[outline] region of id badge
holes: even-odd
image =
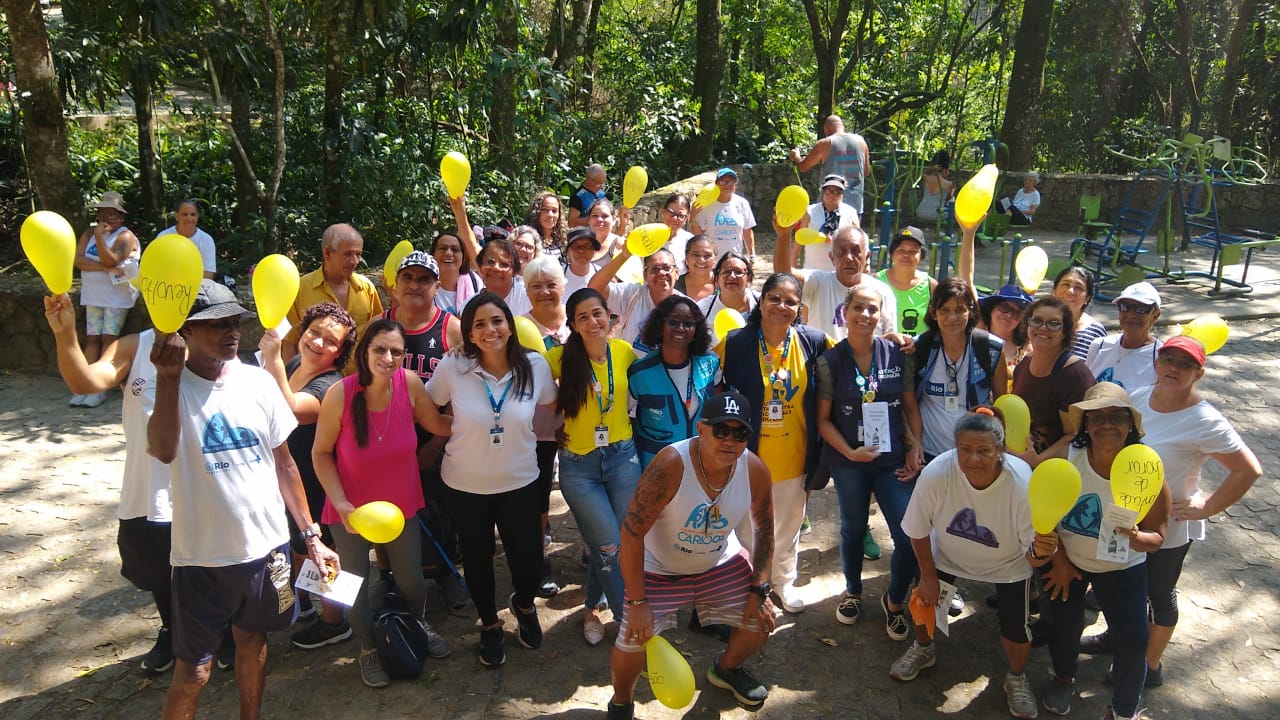
[[[952,413],[959,411],[959,396],[947,395],[944,400],[944,407],[947,412]]]
[[[769,421],[783,421],[783,404],[781,400],[772,400],[767,403],[767,410],[766,419]]]
[[[596,426],[594,430],[594,446],[598,448],[608,447],[609,443],[609,428],[606,426]]]
[[[491,428],[489,432],[489,447],[494,448],[502,448],[504,444],[504,435],[503,428],[501,426]]]
[[[276,551],[271,554],[267,562],[267,570],[272,584],[276,591],[278,600],[278,614],[283,614],[291,608],[295,602],[295,597],[290,582],[291,567],[289,558],[282,552]]]

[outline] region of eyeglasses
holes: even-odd
[[[675,271],[675,267],[670,265],[653,265],[645,268],[644,272],[651,275],[668,274]]]
[[[1116,303],[1117,311],[1124,313],[1130,313],[1142,316],[1148,315],[1155,309],[1155,305],[1149,305],[1133,302],[1127,302],[1123,301]]]
[[[518,250],[531,251],[535,250],[536,246],[530,243],[513,243],[512,245],[514,249]]]
[[[375,356],[389,355],[394,359],[398,360],[404,357],[406,353],[405,349],[401,348],[394,348],[378,345],[370,346],[370,350]]]
[[[721,269],[717,274],[721,276],[730,277],[744,277],[748,275],[748,271],[744,269],[732,268],[725,267]]]
[[[1085,421],[1087,425],[1094,426],[1110,425],[1116,427],[1124,427],[1132,424],[1132,417],[1130,413],[1127,409],[1120,409],[1112,412],[1090,411],[1085,413]]]
[[[489,257],[483,260],[481,264],[482,267],[490,267],[505,271],[513,269],[513,265],[511,262]]]
[[[698,325],[698,321],[686,321],[671,317],[668,317],[665,322],[667,328],[674,330],[692,330]]]
[[[1059,320],[1046,320],[1037,317],[1033,317],[1027,320],[1029,328],[1038,329],[1046,329],[1052,332],[1060,332],[1063,328],[1063,323]]]
[[[674,219],[683,221],[688,218],[688,212],[679,212],[675,211],[670,208],[664,208],[664,211],[668,214]]]
[[[712,434],[717,439],[731,439],[736,442],[745,443],[749,441],[752,435],[752,429],[744,425],[731,426],[728,422],[711,423]]]

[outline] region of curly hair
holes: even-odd
[[[659,303],[651,312],[644,326],[639,343],[651,348],[657,348],[661,345],[666,321],[678,306],[683,306],[690,310],[697,323],[695,327],[689,349],[691,356],[706,354],[710,346],[710,334],[706,326],[706,319],[696,302],[686,296],[672,295]]]
[[[553,248],[559,251],[564,251],[567,232],[567,212],[557,193],[549,191],[543,191],[533,197],[526,218],[526,224],[538,229],[545,251]],[[540,222],[540,216],[544,203],[549,198],[554,198],[560,206],[560,213],[556,224],[552,229],[549,237],[541,236],[542,226]]]
[[[334,368],[344,368],[357,341],[356,323],[350,314],[342,307],[332,302],[324,302],[309,307],[304,314],[300,322],[299,329],[300,335],[305,332],[312,323],[321,318],[328,318],[338,325],[344,327],[346,331],[339,347],[339,352],[333,364]]]

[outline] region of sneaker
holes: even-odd
[[[106,394],[105,392],[100,392],[82,396],[81,406],[88,408],[94,408],[102,405],[105,400]]]
[[[235,665],[236,657],[236,648],[233,635],[229,628],[222,638],[216,654],[216,665],[219,670],[233,670]]]
[[[607,720],[633,720],[635,706],[633,702],[620,705],[609,702],[607,706]]]
[[[1004,691],[1006,695],[1008,709],[1012,717],[1023,719],[1033,719],[1038,717],[1038,713],[1036,699],[1029,680],[1024,673],[1015,674],[1007,673],[1004,683]]]
[[[459,616],[464,616],[470,596],[458,577],[452,574],[447,574],[436,581],[441,590],[442,600],[452,615]]]
[[[803,611],[806,607],[804,600],[800,597],[798,589],[792,583],[788,583],[778,588],[775,594],[779,599],[781,608],[788,613],[797,614]]]
[[[808,515],[806,514],[803,519],[800,530],[801,535],[807,535],[811,533],[812,529]]]
[[[864,557],[868,560],[878,560],[882,554],[880,547],[873,537],[869,528],[868,528],[863,540],[863,551]]]
[[[317,616],[318,610],[309,592],[300,592],[297,598],[299,609],[298,621],[306,621]]]
[[[1057,715],[1065,716],[1070,712],[1073,699],[1076,693],[1076,683],[1072,680],[1064,680],[1055,676],[1051,680],[1049,685],[1041,695],[1041,703],[1044,708]]]
[[[506,659],[504,648],[504,628],[499,625],[494,627],[483,628],[480,633],[480,644],[479,657],[481,664],[487,667],[498,667],[504,664]]]
[[[295,632],[291,639],[293,645],[302,649],[315,649],[330,645],[340,643],[352,637],[352,629],[347,621],[343,620],[335,624],[331,624],[321,620],[317,621]]]
[[[1112,648],[1107,631],[1098,634],[1087,636],[1081,639],[1080,646],[1080,652],[1091,655],[1104,654],[1108,654],[1112,652]]]
[[[840,623],[847,625],[852,625],[856,623],[860,614],[860,610],[861,598],[852,596],[847,591],[842,598],[835,612],[836,618]]]
[[[1143,709],[1140,709],[1131,716],[1122,716],[1115,714],[1114,708],[1108,704],[1102,720],[1141,720]]]
[[[536,649],[541,646],[543,639],[543,632],[539,622],[536,606],[526,612],[518,608],[515,601],[515,594],[511,593],[508,600],[509,609],[518,622],[518,631],[517,636],[520,643],[525,647],[531,649]]]
[[[169,628],[161,627],[158,634],[156,641],[151,650],[146,653],[141,662],[141,666],[144,671],[155,674],[166,672],[173,666],[175,659],[172,647],[172,637]]]
[[[85,399],[87,396],[83,394],[72,394],[69,400],[69,406],[74,407],[82,407]]]
[[[885,620],[886,632],[891,639],[900,641],[905,639],[909,636],[911,629],[911,624],[906,615],[905,610],[894,611],[889,608],[887,593],[881,596],[881,604],[885,614]]]
[[[1163,662],[1159,667],[1153,670],[1148,667],[1144,684],[1144,688],[1151,688],[1163,686]],[[1107,672],[1104,676],[1104,682],[1109,685],[1114,685],[1113,668],[1109,668]]]
[[[380,658],[375,649],[361,651],[358,661],[362,681],[367,687],[375,689],[387,687],[390,683],[390,678],[381,663]]]
[[[923,646],[913,641],[910,647],[892,665],[890,671],[890,677],[896,680],[905,682],[914,680],[921,670],[932,667],[936,664],[936,647],[933,643]]]
[[[737,701],[745,706],[752,707],[760,707],[768,697],[768,691],[749,671],[742,667],[731,669],[724,669],[719,666],[720,655],[707,670],[706,679],[714,686],[731,691]]]
[[[948,615],[951,617],[957,617],[963,613],[965,602],[958,590],[952,597],[948,611]]]
[[[560,587],[554,576],[549,560],[544,557],[540,584],[535,594],[539,597],[546,599],[552,598],[556,596],[560,590]]]
[[[425,620],[419,620],[419,623],[425,634],[427,642],[427,653],[429,657],[437,659],[448,657],[452,652],[452,648],[450,642],[432,628]]]

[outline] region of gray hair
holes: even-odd
[[[1041,182],[1041,177],[1039,173],[1032,171],[1034,172],[1029,172],[1024,176],[1033,180],[1033,184],[1037,185]]]
[[[341,243],[351,240],[357,240],[362,242],[362,235],[352,226],[345,223],[336,223],[328,227],[324,232],[322,238],[322,249],[338,250]]]
[[[567,282],[561,265],[558,259],[546,254],[540,254],[524,265],[522,275],[527,286],[533,283],[534,279],[540,276],[551,278],[563,286]]]
[[[586,168],[585,175],[587,177],[599,177],[603,178],[606,174],[605,168],[601,164],[593,163]]]
[[[1005,433],[1003,423],[993,415],[975,412],[968,412],[956,422],[954,433],[956,440],[962,432],[972,432],[987,433],[992,435],[998,447],[1003,447],[1005,443]]]

